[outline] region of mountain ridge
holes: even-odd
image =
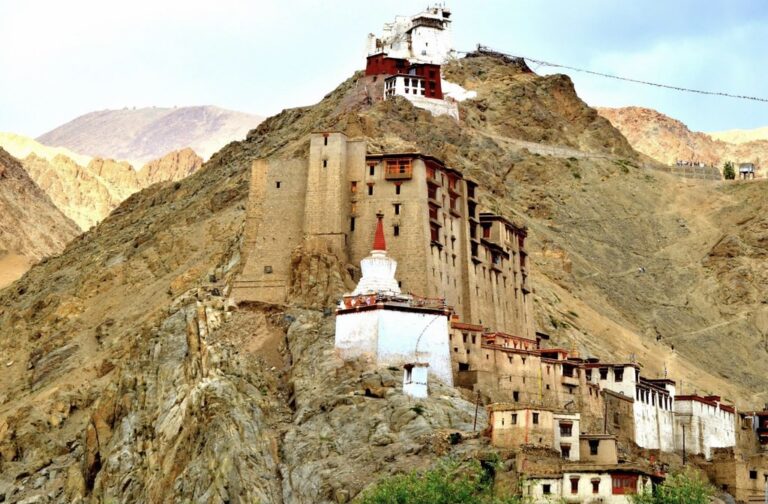
[[[36,140],[44,144],[63,147],[95,157],[127,160],[136,166],[140,166],[169,152],[189,147],[205,159],[231,141],[241,138],[262,121],[262,117],[212,106],[191,106],[187,107],[156,107],[112,109],[91,112],[78,117],[39,136]]]

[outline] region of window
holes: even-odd
[[[459,365],[458,367],[460,372],[463,371],[469,371],[469,364],[467,363],[459,363]],[[459,349],[455,348],[456,351],[459,351],[457,350]]]
[[[491,229],[490,225],[484,226],[486,225],[482,226],[483,230],[483,238],[489,238],[491,234]]]
[[[373,189],[374,185],[372,184],[368,184],[368,194],[369,196],[373,195]]]
[[[623,369],[614,369],[614,374],[616,383],[617,382],[621,382],[623,381],[623,377],[624,371]]]
[[[393,235],[396,237],[400,235],[400,229],[399,225],[394,225],[393,228]]]
[[[598,453],[599,444],[599,440],[597,440],[593,439],[588,441],[589,446],[590,450],[590,455],[596,456]]]
[[[592,378],[592,370],[590,369],[588,369],[585,371],[586,379],[588,382],[591,382]]]
[[[352,193],[356,193],[357,191],[357,181],[352,181],[350,185],[350,192]]]
[[[572,423],[568,422],[561,422],[560,425],[560,435],[563,437],[571,437],[572,435]]]
[[[565,444],[561,444],[561,457],[564,459],[569,459],[570,457],[570,445]]]
[[[394,204],[394,214],[396,215],[400,215],[401,204]]]
[[[471,338],[472,344],[476,344],[476,335],[474,334],[470,336],[472,337]]]
[[[534,424],[538,424],[539,422],[539,414],[538,412],[534,412],[532,415],[532,423]]]
[[[607,380],[608,374],[608,369],[606,368],[600,368],[599,370],[600,380]]]
[[[551,493],[551,484],[543,484],[542,487],[542,493],[545,495],[550,495]]]
[[[751,470],[750,469],[749,474],[750,479],[757,479],[757,471],[755,470]]]
[[[278,190],[281,186],[281,182],[280,181],[276,181],[276,187]]]
[[[511,423],[512,425],[516,425],[517,423],[517,416],[519,416],[515,413],[514,412],[511,416]]]
[[[370,166],[369,164],[369,174],[370,176],[374,176],[375,174],[375,165],[371,164]]]
[[[619,495],[635,493],[637,489],[637,475],[625,474],[614,474],[612,477],[612,494]]]
[[[326,168],[327,168],[327,163],[328,163],[327,159],[323,159],[323,167]]]
[[[592,489],[592,493],[594,494],[598,494],[599,492],[600,479],[595,479],[591,481]]]
[[[355,217],[351,217],[350,222],[350,230],[352,233],[355,229]]]
[[[571,486],[571,494],[577,494],[578,492],[578,486],[580,478],[576,477],[572,477],[570,480]]]
[[[324,145],[327,146],[328,144],[328,137],[326,134],[324,137]]]
[[[273,273],[273,269],[271,265],[266,265],[268,266],[264,266],[264,273],[267,274],[271,274]]]
[[[400,195],[401,193],[401,184],[397,184],[396,183],[395,188],[396,195]]]

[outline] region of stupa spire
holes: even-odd
[[[378,220],[374,238],[372,250],[375,251],[386,251],[386,245],[383,227],[383,213],[379,212],[376,216]]]

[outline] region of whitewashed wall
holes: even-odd
[[[712,448],[734,447],[736,443],[736,432],[735,415],[718,407],[691,400],[675,401],[675,441],[678,448],[682,449],[683,443],[683,426],[685,426],[685,447],[687,452],[695,454],[704,454],[707,458],[711,457]]]
[[[665,451],[674,451],[675,447],[674,422],[674,415],[673,410],[661,409],[657,400],[655,405],[636,399],[633,405],[633,411],[635,426],[635,441],[639,447],[654,449],[659,449]]]
[[[453,381],[449,341],[448,316],[440,314],[404,311],[384,308],[374,310],[337,314],[336,322],[335,345],[341,357],[346,360],[363,358],[381,365],[388,365],[402,367],[405,363],[424,362],[429,363],[429,375],[433,376],[449,386],[453,386]],[[421,334],[421,339],[416,354],[416,344]]]
[[[562,499],[568,503],[595,503],[599,502],[605,504],[627,504],[631,503],[631,498],[626,495],[612,495],[612,479],[610,473],[564,473],[561,487],[562,489]],[[579,479],[577,494],[571,494],[571,484],[570,479],[577,476]],[[598,495],[592,492],[592,479],[600,479]],[[643,486],[642,477],[638,477],[637,491],[640,492]],[[650,479],[646,484],[647,491],[650,491]]]

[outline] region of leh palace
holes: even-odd
[[[712,483],[745,502],[763,502],[768,474],[768,411],[740,411],[719,396],[678,395],[674,376],[645,376],[640,361],[607,362],[548,344],[549,337],[535,328],[531,262],[525,245],[529,230],[512,219],[485,208],[478,184],[440,159],[417,152],[369,153],[367,142],[336,131],[317,131],[306,137],[308,156],[294,159],[262,158],[252,165],[244,254],[245,266],[232,291],[236,302],[280,305],[286,303],[291,291],[295,249],[319,250],[346,265],[354,285],[335,302],[335,350],[342,359],[370,366],[396,368],[402,373],[402,393],[417,399],[427,397],[435,381],[455,388],[488,410],[488,425],[479,427],[495,447],[515,453],[523,493],[538,502],[630,503],[629,496],[664,481],[671,453],[703,470]],[[441,78],[441,65],[452,58],[450,10],[434,6],[412,17],[400,17],[385,26],[381,37],[370,36],[365,78],[373,100],[403,98],[435,115],[461,117],[461,102],[473,94]]]

